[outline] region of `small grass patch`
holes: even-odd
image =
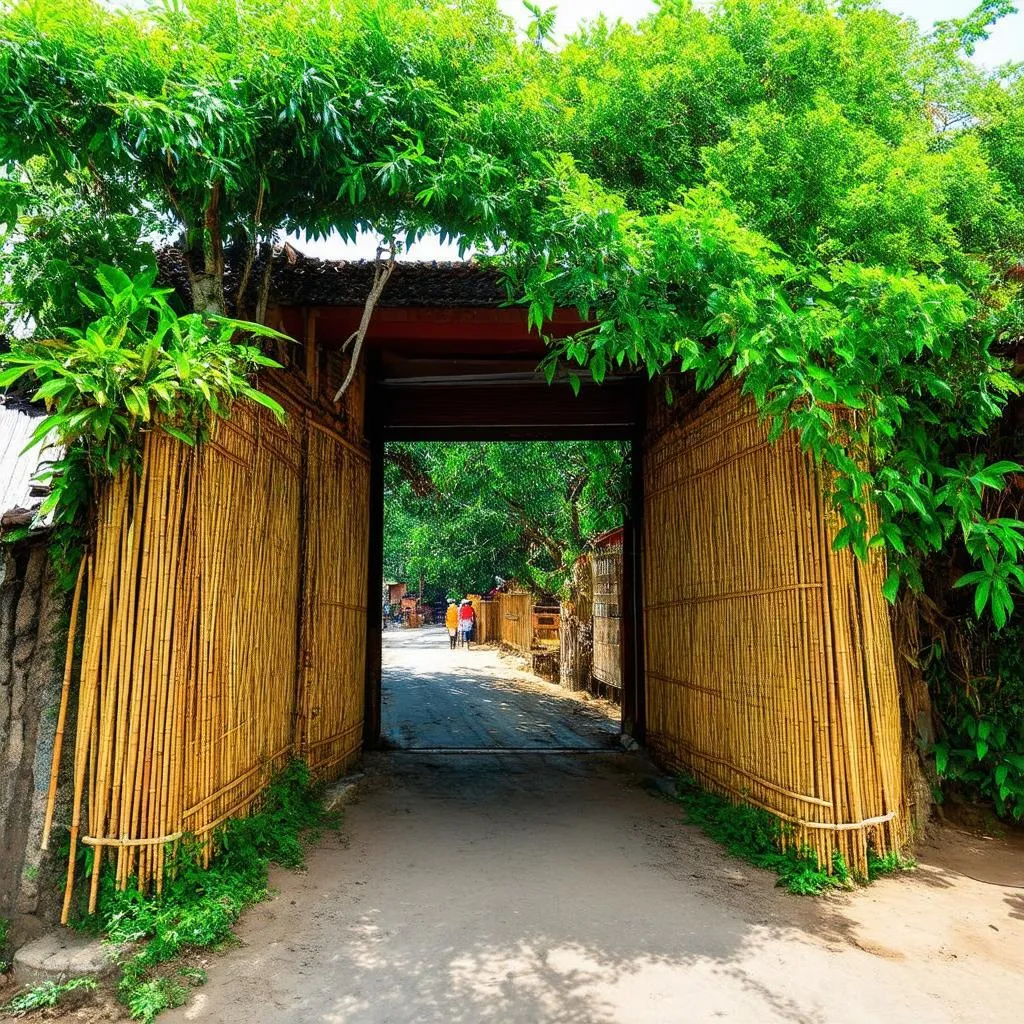
[[[815,854],[807,848],[796,848],[791,841],[792,832],[785,823],[768,812],[746,804],[735,804],[716,794],[702,789],[694,779],[681,775],[677,787],[677,797],[685,810],[688,822],[698,825],[708,836],[721,844],[733,856],[779,875],[778,885],[796,894],[815,894],[829,889],[849,887],[852,883],[850,871],[838,851],[834,857],[831,874],[820,865]]]
[[[55,1007],[66,994],[76,991],[89,991],[97,988],[96,980],[83,976],[59,983],[48,981],[27,989],[13,998],[6,1004],[0,1007],[0,1013],[16,1015],[24,1014],[37,1009]]]
[[[892,851],[881,858],[869,849],[868,854],[868,880],[873,881],[882,876],[895,873],[912,871],[917,867],[916,862],[911,858],[905,857],[896,851]]]
[[[188,996],[188,988],[183,984],[171,978],[159,977],[134,983],[130,989],[121,993],[133,1019],[146,1022],[154,1020],[157,1015],[165,1010],[183,1005]]]
[[[160,897],[141,894],[134,885],[118,892],[112,873],[102,876],[98,913],[79,922],[82,928],[102,935],[112,943],[136,943],[139,949],[122,964],[117,994],[135,1020],[150,1022],[165,1009],[183,1004],[189,987],[204,983],[206,972],[189,966],[173,971],[171,961],[192,949],[221,947],[232,939],[231,929],[244,909],[268,897],[268,870],[271,864],[295,869],[304,863],[305,843],[322,828],[336,825],[339,817],[325,814],[318,790],[311,786],[308,768],[297,760],[275,777],[265,792],[259,811],[246,818],[230,820],[217,835],[217,853],[206,870],[201,867],[201,848],[197,842],[180,842]]]

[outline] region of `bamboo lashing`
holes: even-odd
[[[823,499],[823,482],[792,434],[771,445],[750,401],[731,383],[721,386],[678,424],[666,426],[645,448],[645,592],[648,740],[658,756],[726,795],[768,810],[793,827],[792,842],[813,849],[822,865],[831,868],[833,853],[840,852],[851,870],[867,875],[868,844],[880,855],[904,846],[909,838],[900,767],[901,745],[893,648],[881,588],[885,568],[877,552],[866,565],[830,546],[839,523]]]
[[[274,772],[299,753],[319,776],[340,771],[358,755],[362,738],[366,608],[369,459],[358,443],[314,418],[325,415],[309,402],[300,407],[286,389],[277,396],[292,413],[283,427],[265,410],[242,402],[200,450],[191,448],[156,430],[145,437],[140,476],[121,475],[99,489],[96,528],[89,558],[81,570],[71,617],[77,616],[79,594],[86,591],[84,641],[79,677],[68,870],[62,920],[69,920],[79,844],[93,848],[89,908],[95,910],[101,869],[108,863],[119,887],[162,888],[168,848],[185,835],[200,837],[206,863],[211,853],[210,837],[225,820],[248,813]],[[75,628],[70,633],[65,678],[70,679]],[[56,788],[59,753],[55,754],[50,788]],[[354,433],[361,431],[361,416],[348,420]]]

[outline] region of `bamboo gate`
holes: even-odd
[[[265,384],[290,412],[283,427],[263,410],[242,404],[199,451],[156,432],[146,438],[141,476],[120,476],[99,495],[93,543],[80,580],[85,612],[73,757],[73,808],[65,919],[70,906],[78,846],[93,847],[90,904],[95,906],[101,861],[113,864],[119,884],[161,887],[168,844],[189,832],[207,843],[220,823],[249,812],[276,768],[298,755],[322,778],[337,775],[360,754],[364,721],[370,466],[363,434],[361,381],[340,413],[327,400],[345,368],[331,357],[312,374],[281,373]],[[644,591],[647,733],[652,752],[665,763],[689,770],[708,786],[771,811],[793,826],[793,840],[811,847],[826,866],[839,851],[851,869],[866,874],[868,845],[883,854],[908,840],[893,648],[880,587],[884,569],[878,556],[867,566],[830,547],[836,524],[823,503],[821,483],[792,436],[771,444],[749,403],[731,385],[718,390],[680,422],[653,425],[644,447],[645,495]],[[534,600],[527,594],[506,594],[477,608],[481,632],[528,651],[534,646]],[[70,645],[54,765],[59,762],[72,662]]]
[[[93,847],[89,907],[95,909],[101,864],[113,862],[118,884],[161,888],[168,845],[187,833],[200,839],[208,859],[212,832],[230,817],[247,814],[276,770],[298,755],[322,778],[339,774],[361,751],[363,719],[369,513],[369,455],[357,439],[361,433],[361,387],[354,388],[351,403],[359,419],[326,411],[319,397],[283,373],[263,385],[286,407],[288,420],[280,426],[268,411],[241,402],[200,449],[191,448],[158,431],[146,435],[140,476],[123,474],[100,491],[92,548],[79,580],[86,607],[74,742],[71,841],[63,919],[69,918],[78,844]],[[61,742],[72,658],[70,644],[57,745]],[[341,368],[328,366],[323,392],[336,385]],[[53,814],[52,786],[45,834]]]
[[[695,775],[704,785],[768,810],[793,826],[793,842],[811,847],[826,866],[838,850],[850,869],[866,876],[868,844],[879,854],[904,846],[909,837],[901,765],[901,737],[892,639],[881,587],[885,569],[879,554],[863,565],[848,551],[831,550],[838,523],[823,501],[822,481],[792,433],[771,444],[751,401],[726,384],[684,418],[651,437],[645,449],[645,601],[647,740],[658,757]]]

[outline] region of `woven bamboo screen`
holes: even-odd
[[[792,435],[770,444],[751,403],[731,384],[722,387],[682,422],[650,442],[645,451],[645,597],[648,739],[662,759],[688,770],[712,788],[769,810],[793,825],[793,841],[810,846],[827,866],[838,849],[852,870],[866,873],[868,843],[881,854],[907,842],[900,766],[901,746],[893,649],[881,587],[884,570],[880,557],[865,565],[830,547],[837,525],[822,501],[822,482]]]
[[[592,671],[594,678],[608,686],[621,690],[622,682],[621,623],[622,543],[613,546],[600,548],[590,556],[593,593],[593,656]]]
[[[112,858],[120,885],[161,886],[166,845],[187,832],[205,841],[226,818],[245,814],[276,769],[299,752],[320,775],[338,772],[359,753],[363,710],[366,610],[368,458],[357,446],[321,427],[283,393],[277,395],[291,412],[283,428],[265,411],[239,405],[206,445],[196,451],[158,432],[147,435],[141,476],[122,476],[100,491],[94,540],[84,576],[86,614],[73,765],[73,816],[64,919],[70,910],[77,844],[95,847],[89,907],[95,908],[100,866]]]
[[[369,506],[369,459],[359,448],[323,426],[311,423],[308,444],[303,630],[301,658],[302,670],[297,742],[302,755],[318,775],[329,776],[352,761],[360,749],[364,712],[364,676],[366,651]]]

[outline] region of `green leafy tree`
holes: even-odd
[[[978,444],[1020,386],[1002,353],[1021,338],[1020,264],[1024,253],[1024,215],[1019,186],[1020,70],[986,78],[964,55],[1006,13],[1006,4],[984,4],[967,19],[942,25],[930,36],[872,4],[832,5],[781,0],[725,0],[708,11],[670,2],[635,27],[598,20],[571,39],[553,65],[535,65],[548,91],[547,127],[564,152],[538,160],[539,200],[507,249],[505,263],[528,299],[530,322],[541,328],[557,307],[574,306],[592,326],[551,346],[547,372],[589,373],[597,380],[622,367],[681,372],[699,391],[735,374],[778,433],[790,427],[828,471],[833,502],[846,522],[835,543],[863,557],[874,544],[886,547],[892,566],[885,593],[894,598],[902,579],[919,589],[921,561],[954,544],[968,554],[977,608],[1003,625],[1024,585],[1024,523],[986,512],[986,494],[1003,491],[1017,459],[987,460]],[[869,502],[882,513],[879,529],[870,528]]]
[[[502,169],[489,148],[481,148],[481,116],[490,96],[507,88],[499,71],[515,51],[508,25],[491,3],[469,0],[458,5],[410,0],[191,0],[186,4],[148,3],[136,10],[115,10],[94,0],[18,0],[4,5],[0,19],[0,159],[12,177],[40,156],[52,162],[54,173],[88,177],[92,189],[120,196],[123,214],[160,219],[168,236],[181,231],[188,251],[193,308],[223,314],[228,307],[260,320],[268,292],[266,247],[279,231],[302,231],[316,237],[333,230],[348,238],[364,228],[394,239],[441,227],[450,232],[493,224]]]
[[[573,586],[572,567],[595,535],[622,523],[627,499],[626,446],[619,442],[503,442],[429,443],[390,443],[386,453],[385,502],[385,572],[395,579],[423,580],[452,596],[490,590],[498,581],[514,579],[543,597],[569,597]]]

